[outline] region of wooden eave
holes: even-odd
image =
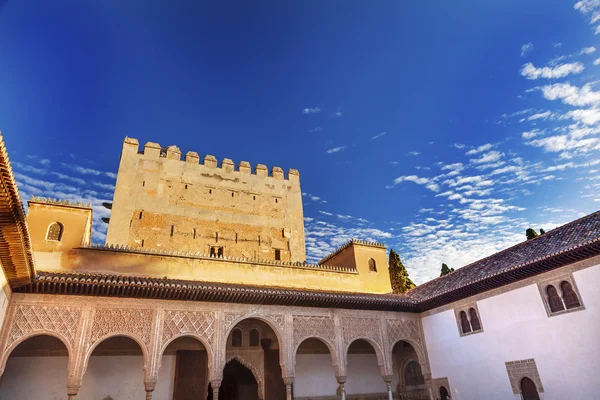
[[[31,242],[25,218],[25,214],[18,191],[2,135],[0,133],[0,262],[11,288],[17,288],[30,283],[35,275],[35,270]]]

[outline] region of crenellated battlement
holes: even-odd
[[[352,245],[360,245],[385,249],[386,248],[385,244],[381,243],[373,242],[357,239],[352,239],[347,242],[339,247],[334,251],[330,253],[321,259],[318,263],[322,264],[326,262],[343,251],[344,250]]]
[[[159,144],[155,142],[147,142],[141,150],[139,148],[139,143],[138,139],[126,137],[123,143],[123,150],[127,149],[129,153],[135,153],[141,156],[145,159],[152,159],[157,160],[161,159],[181,161],[188,164],[201,165],[207,168],[216,169],[229,173],[251,174],[261,177],[271,177],[278,180],[286,180],[295,182],[299,182],[299,173],[297,169],[290,168],[286,176],[283,169],[275,165],[269,170],[267,166],[263,164],[257,164],[254,170],[248,161],[241,161],[236,165],[233,160],[226,158],[220,161],[214,156],[209,154],[202,159],[202,162],[198,152],[189,151],[181,158],[182,153],[178,146],[173,146],[163,147]]]
[[[53,198],[48,198],[38,197],[32,196],[28,203],[34,202],[35,203],[40,203],[54,205],[73,207],[77,208],[81,208],[92,209],[92,204],[88,203],[76,202],[68,200],[64,200]]]

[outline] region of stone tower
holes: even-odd
[[[306,261],[302,200],[298,170],[290,169],[286,178],[281,168],[273,167],[270,174],[266,166],[258,163],[253,172],[249,163],[244,161],[240,162],[236,169],[232,159],[223,159],[219,166],[214,156],[207,155],[201,164],[197,153],[189,151],[181,161],[181,151],[175,145],[164,149],[157,143],[148,142],[140,152],[137,139],[125,138],[123,145],[106,242],[110,244],[157,249],[199,252],[217,257],[221,255],[269,260],[296,261]]]

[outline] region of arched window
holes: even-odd
[[[235,328],[232,333],[232,347],[241,347],[242,345],[242,330],[238,328]]]
[[[481,330],[481,324],[479,318],[475,309],[470,307],[469,312],[469,313],[471,325],[473,331],[477,331]]]
[[[449,393],[447,389],[443,386],[442,386],[439,388],[440,400],[448,400],[449,398]]]
[[[249,344],[251,347],[255,347],[259,346],[259,332],[258,330],[253,328],[253,329],[250,330],[249,339]]]
[[[573,289],[572,284],[566,281],[562,281],[561,286],[564,303],[567,309],[570,309],[580,307],[581,305],[577,296],[577,295]]]
[[[371,257],[368,261],[369,271],[372,272],[377,272],[376,263],[374,259],[372,258]]]
[[[551,312],[556,312],[561,311],[565,309],[562,301],[556,289],[553,285],[548,285],[547,289],[546,289],[548,297],[548,302]]]
[[[46,240],[53,241],[61,241],[64,228],[62,224],[58,222],[54,222],[49,225],[49,226],[47,231]]]
[[[404,376],[404,384],[407,386],[414,386],[421,385],[425,383],[423,374],[422,373],[421,368],[418,362],[413,360],[407,363],[405,367]]]
[[[540,400],[539,393],[538,395],[537,389],[534,382],[530,378],[525,377],[521,380],[520,385],[521,393],[523,397],[523,400]]]
[[[471,331],[471,327],[465,311],[461,311],[460,313],[460,317],[461,327],[463,334],[472,332]]]

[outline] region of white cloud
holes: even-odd
[[[470,159],[470,162],[473,163],[478,164],[494,162],[499,160],[503,155],[504,154],[497,151],[491,151],[483,155],[479,158],[475,159]]]
[[[522,137],[525,139],[530,139],[534,137],[538,136],[544,133],[544,131],[537,129],[532,129],[534,130],[524,132],[522,133]]]
[[[403,182],[411,182],[415,183],[419,185],[424,185],[428,189],[436,192],[439,191],[439,185],[428,178],[423,177],[419,177],[415,175],[411,175],[407,176],[400,176],[394,180],[394,186]]]
[[[455,163],[451,164],[447,164],[443,166],[442,167],[441,169],[443,170],[460,171],[464,169],[464,167],[462,163]]]
[[[587,125],[593,125],[600,122],[600,109],[593,108],[595,109],[580,109],[571,111],[566,114],[566,116],[572,118],[573,120],[581,122]]]
[[[560,99],[563,103],[575,106],[595,105],[600,104],[600,92],[593,91],[589,82],[580,88],[567,83],[557,83],[555,84],[543,86],[541,89],[544,97],[549,100],[555,100]]]
[[[537,68],[531,63],[524,64],[521,70],[521,75],[528,79],[533,80],[540,78],[553,79],[561,78],[569,75],[570,74],[580,74],[584,69],[583,63],[578,62],[574,62],[572,63],[562,64],[552,67],[547,67]]]
[[[408,153],[408,155],[413,156],[417,156],[421,154],[420,152],[416,151],[412,151]]]
[[[477,154],[484,151],[487,151],[493,148],[493,145],[489,143],[488,143],[472,149],[467,152],[466,155],[472,155]]]
[[[464,144],[454,143],[453,146],[454,147],[458,149],[462,149],[466,147]]]
[[[335,112],[330,116],[334,118],[338,117],[341,117],[342,115],[342,113],[339,107],[338,107],[336,111],[337,112]]]
[[[522,44],[520,56],[522,57],[526,57],[533,49],[533,44],[530,42],[523,45]]]
[[[584,48],[580,51],[579,55],[588,55],[594,53],[596,50],[597,49],[593,46],[589,46],[591,47],[586,47]]]
[[[81,174],[98,175],[104,174],[102,172],[94,169],[88,168],[78,165],[61,162],[60,164],[62,167],[70,169],[75,171]]]
[[[315,107],[311,108],[304,108],[302,112],[307,115],[319,113],[321,112],[321,109],[318,107]]]
[[[315,127],[314,129],[310,129],[309,132],[311,133],[318,132],[324,130],[319,126]]]
[[[49,167],[50,163],[50,160],[48,159],[41,159],[40,158],[39,163],[47,167]]]
[[[374,140],[379,138],[387,134],[387,132],[382,132],[372,137],[371,138],[370,140]]]
[[[347,146],[341,146],[339,147],[332,148],[328,150],[327,149],[327,154],[330,154],[339,152],[347,148]]]
[[[600,65],[600,58],[599,58],[595,60],[594,59],[593,65]]]

